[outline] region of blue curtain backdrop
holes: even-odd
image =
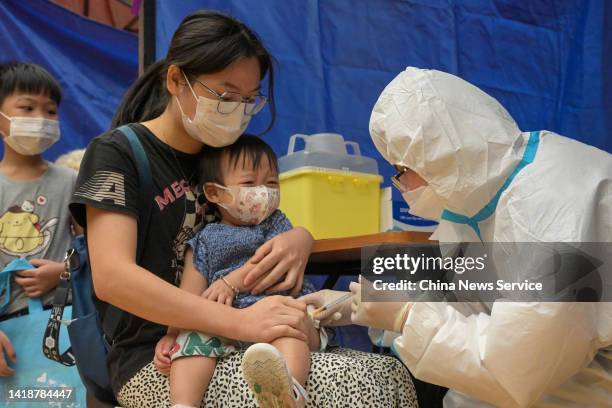
[[[44,0],[1,0],[0,5],[0,61],[18,60],[37,63],[51,72],[61,83],[63,95],[60,111],[62,139],[45,154],[46,159],[54,159],[59,155],[73,149],[85,147],[89,140],[109,128],[110,121],[124,93],[138,74],[138,40],[136,35],[94,22]]]
[[[185,0],[178,2],[157,0],[157,58],[164,58],[172,35],[181,20],[192,11],[203,8],[222,10],[239,18],[259,34],[279,62],[277,87],[278,123],[265,138],[279,154],[285,154],[289,136],[295,133],[339,132],[349,139],[359,142],[365,154],[381,159],[369,138],[368,127],[370,112],[378,96],[388,82],[407,66],[438,69],[458,75],[473,83],[500,100],[524,130],[548,129],[612,152],[612,2],[604,0],[541,0],[537,1],[485,0]],[[249,129],[254,131],[264,129],[267,116],[260,114]],[[391,172],[390,166],[380,161],[380,169],[388,176]]]

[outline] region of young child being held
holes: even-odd
[[[205,148],[200,168],[200,183],[208,202],[216,205],[221,217],[221,222],[208,224],[189,241],[180,288],[220,303],[239,308],[250,306],[267,295],[251,295],[249,287],[244,287],[243,280],[249,269],[243,267],[261,245],[275,236],[293,228],[286,217],[279,209],[279,187],[277,161],[273,150],[258,137],[242,136],[232,145],[221,148]],[[305,342],[294,338],[278,338],[270,344],[254,344],[245,352],[242,365],[245,377],[261,407],[300,407],[305,405],[306,395],[304,388],[310,368],[310,351],[323,349],[326,345],[326,334],[322,331]],[[199,407],[215,369],[216,358],[225,356],[247,346],[236,341],[196,332],[184,331],[169,328],[167,337],[178,336],[172,350],[170,376],[171,401],[174,406],[194,406]],[[304,280],[299,296],[316,291],[311,283]]]

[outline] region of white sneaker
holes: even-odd
[[[290,375],[282,355],[274,346],[266,343],[258,343],[251,346],[246,350],[242,360],[242,366],[243,374],[249,386],[255,395],[258,403],[261,408],[290,408],[298,406],[304,406],[308,399],[306,390]]]

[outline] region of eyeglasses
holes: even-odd
[[[217,111],[222,114],[231,114],[244,102],[244,113],[251,116],[257,114],[264,107],[268,100],[266,96],[259,94],[249,97],[244,97],[240,94],[236,92],[225,91],[221,95],[196,78],[194,78],[195,81],[204,87],[207,91],[215,96],[218,100]]]
[[[400,179],[408,169],[404,167],[402,169],[398,171],[395,175],[391,177],[391,181],[394,187],[395,187],[402,193],[407,191],[407,188],[401,183]]]

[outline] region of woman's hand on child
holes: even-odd
[[[236,295],[234,291],[221,279],[218,279],[211,284],[202,294],[202,297],[215,302],[224,304],[228,306],[232,306],[232,303]]]
[[[9,367],[6,360],[6,355],[14,364],[16,361],[16,355],[12,344],[9,339],[4,332],[0,331],[0,377],[12,376],[15,370]]]
[[[64,268],[64,264],[60,262],[56,262],[43,259],[32,259],[28,261],[37,268],[33,269],[17,272],[15,279],[16,284],[21,285],[29,298],[39,297],[45,294],[58,285],[59,281],[59,277]]]
[[[298,293],[302,287],[304,271],[313,246],[314,241],[311,234],[305,228],[293,228],[293,229],[278,235],[263,244],[256,252],[249,262],[257,265],[249,272],[244,280],[244,285],[251,288],[251,294],[258,294],[263,292],[270,293],[277,293],[283,291],[290,290],[292,295]]]
[[[170,373],[171,361],[170,357],[173,351],[176,341],[177,334],[167,334],[159,340],[156,346],[155,351],[154,359],[153,361],[155,366],[162,374],[167,375]]]
[[[321,346],[321,341],[320,330],[325,330],[320,327],[320,322],[312,318],[315,308],[311,305],[307,305],[307,313],[309,317],[310,323],[308,326],[308,330],[307,335],[308,339],[307,343],[309,346],[311,351],[319,351]]]
[[[236,326],[237,332],[236,338],[241,341],[258,342],[270,342],[280,337],[291,337],[306,341],[310,328],[311,322],[306,312],[306,304],[300,301],[287,296],[271,296],[265,298],[246,308],[239,310],[240,316],[240,324]]]

